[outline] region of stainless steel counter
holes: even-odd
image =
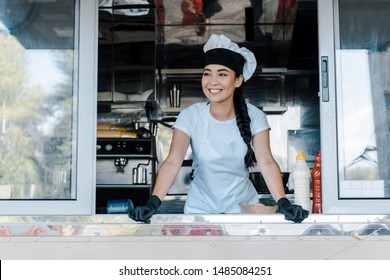
[[[380,216],[356,215],[331,215],[311,214],[302,224],[295,224],[285,220],[282,214],[266,214],[262,215],[252,214],[195,215],[173,214],[155,214],[149,224],[135,222],[124,215],[106,215],[62,217],[43,216],[35,217],[0,217],[0,236],[37,236],[41,237],[48,236],[110,236],[288,236],[345,236],[360,239],[370,236],[390,236],[390,216],[384,215]]]
[[[333,215],[310,215],[301,225],[286,221],[281,214],[252,215],[209,215],[157,214],[152,217],[150,225],[134,222],[125,215],[108,215],[57,217],[0,217],[0,259],[68,259],[88,259],[92,260],[101,259],[139,259],[172,259],[176,260],[197,259],[276,259],[390,259],[390,216],[385,215],[367,216]]]

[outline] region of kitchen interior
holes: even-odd
[[[196,102],[206,101],[200,86],[203,58],[202,47],[212,33],[223,34],[254,52],[258,64],[254,75],[243,87],[245,99],[265,111],[271,129],[271,146],[274,156],[281,168],[287,196],[293,200],[293,189],[289,188],[288,179],[296,161],[295,157],[301,149],[305,154],[309,168],[313,169],[316,156],[320,150],[320,122],[319,101],[317,1],[310,0],[290,1],[243,1],[225,0],[181,1],[171,0],[107,1],[101,0],[99,8],[98,85],[96,184],[96,214],[116,214],[118,210],[116,203],[131,200],[134,206],[145,203],[150,196],[159,166],[167,155],[172,134],[171,127],[181,110]],[[159,211],[163,214],[181,213],[191,180],[192,173],[190,149],[178,175]],[[251,178],[259,194],[260,201],[267,205],[274,203],[259,171],[254,167],[251,171]]]

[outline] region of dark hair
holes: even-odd
[[[246,167],[251,167],[255,165],[256,161],[255,155],[251,145],[252,135],[250,125],[251,120],[248,111],[247,105],[241,89],[242,85],[240,87],[236,88],[234,94],[233,98],[236,117],[238,127],[241,135],[248,149],[246,154],[244,160]]]

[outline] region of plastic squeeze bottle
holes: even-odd
[[[312,178],[312,186],[313,198],[312,213],[322,213],[322,192],[321,171],[321,153],[320,151],[316,157],[316,159],[315,164],[311,174]]]
[[[296,157],[296,163],[295,168],[292,174],[294,187],[294,204],[301,205],[306,211],[307,209],[310,213],[312,209],[310,198],[310,183],[311,173],[309,168],[306,162],[306,157],[301,150]]]

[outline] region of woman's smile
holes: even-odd
[[[223,89],[214,88],[210,88],[209,91],[210,93],[215,95],[216,94],[220,93],[222,90]]]

